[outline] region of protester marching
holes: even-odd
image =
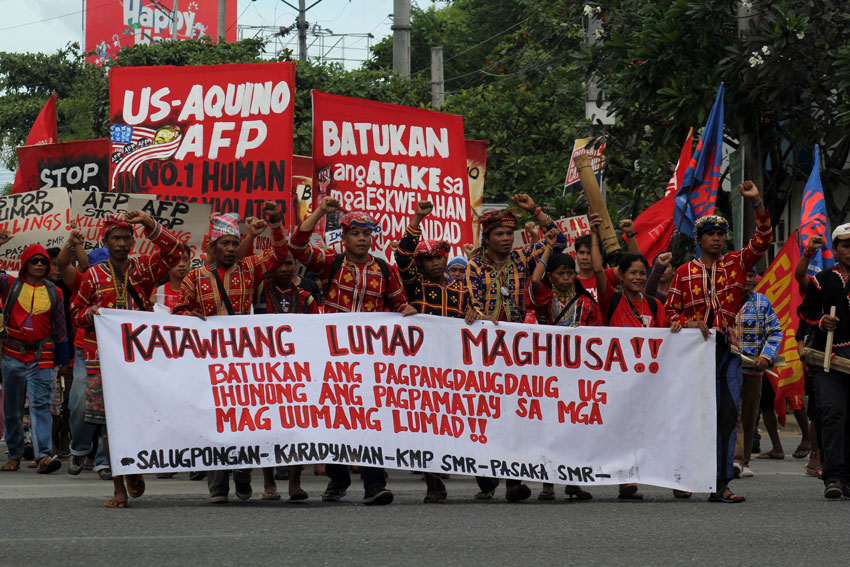
[[[850,224],[828,232],[820,181],[807,190],[799,245],[795,234],[759,278],[775,234],[761,189],[742,177],[730,193],[753,212],[732,222],[717,212],[721,180],[724,88],[720,88],[695,151],[689,138],[664,201],[664,222],[622,218],[614,225],[596,177],[604,162],[579,151],[571,174],[587,196],[588,212],[553,219],[553,208],[518,187],[505,204],[484,212],[474,186],[461,116],[313,91],[312,164],[316,185],[306,192],[293,173],[294,62],[182,68],[185,81],[169,90],[170,68],[116,68],[110,80],[111,137],[96,150],[108,158],[109,170],[83,187],[28,188],[0,198],[0,297],[4,314],[2,431],[8,456],[0,470],[11,473],[32,462],[38,474],[94,470],[114,487],[104,506],[123,509],[146,492],[145,475],[206,477],[210,503],[228,504],[231,490],[240,501],[253,498],[252,469],[262,469],[262,500],[282,500],[276,480],[288,480],[288,500],[309,500],[300,476],[310,465],[329,478],[320,501],[333,504],[347,498],[353,471],[361,475],[364,505],[384,507],[395,500],[389,485],[397,471],[423,473],[426,505],[454,499],[525,501],[533,495],[529,482],[543,484],[537,500],[556,501],[558,485],[569,500],[592,500],[591,486],[617,485],[619,500],[642,501],[641,484],[668,487],[677,500],[708,493],[708,502],[741,503],[746,498],[731,489],[733,479],[750,476],[759,411],[774,446],[757,458],[785,458],[773,424],[784,420],[788,403],[806,434],[793,456],[808,459],[806,474],[823,479],[825,499],[850,498],[847,448],[850,358],[850,313],[841,298],[850,283]],[[447,493],[445,475],[474,476],[479,491],[468,495]],[[687,259],[673,253],[673,233],[692,239],[695,250]],[[752,235],[730,247],[732,230]],[[475,162],[475,181],[483,183],[483,164]]]

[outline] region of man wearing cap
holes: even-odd
[[[842,224],[832,232],[832,248],[836,263],[832,268],[818,272],[808,283],[805,296],[798,310],[801,320],[812,327],[815,337],[811,347],[824,352],[828,333],[833,332],[833,356],[850,359],[850,303],[847,298],[850,293],[850,224]],[[821,431],[821,453],[822,479],[825,486],[824,497],[828,499],[850,498],[850,374],[838,371],[833,363],[828,373],[821,366],[815,369],[812,381]],[[835,316],[829,315],[832,307],[836,308]]]
[[[723,254],[729,225],[723,217],[713,215],[699,218],[694,226],[695,239],[701,250],[701,256],[679,267],[674,276],[669,289],[665,306],[670,324],[676,323],[687,328],[699,328],[707,341],[713,329],[716,334],[717,459],[717,490],[710,495],[709,502],[741,503],[745,499],[729,490],[728,483],[732,479],[737,417],[742,383],[741,360],[731,347],[739,348],[734,332],[735,318],[742,304],[747,272],[764,254],[773,238],[769,214],[764,206],[757,187],[749,180],[738,186],[742,197],[749,199],[755,211],[756,231],[744,249]]]
[[[462,281],[465,285],[466,279],[466,273],[468,261],[464,256],[456,256],[447,261],[446,271],[451,279]]]
[[[6,472],[19,470],[24,448],[23,413],[25,402],[28,397],[33,443],[38,473],[47,474],[60,469],[61,463],[52,455],[52,417],[49,411],[53,392],[53,370],[55,366],[67,365],[70,361],[62,290],[46,278],[50,269],[50,259],[46,249],[37,243],[26,247],[21,256],[21,266],[18,278],[0,272],[0,297],[4,306],[7,334],[2,347],[3,408],[4,412],[5,437],[10,458],[0,469]],[[12,238],[8,230],[1,230],[0,245],[5,244]]]
[[[433,204],[428,201],[419,201],[415,212],[396,250],[396,261],[408,300],[421,313],[446,317],[463,318],[469,313],[470,322],[475,320],[475,312],[468,309],[468,296],[464,280],[452,279],[448,281],[445,274],[450,247],[447,242],[435,240],[422,240],[421,222],[433,209]],[[442,503],[447,495],[445,486],[439,476],[425,471],[424,476],[427,488],[425,503]]]
[[[94,319],[100,308],[122,309],[138,311],[152,311],[150,298],[159,281],[166,277],[170,268],[180,261],[183,248],[175,236],[141,210],[134,210],[124,214],[111,214],[106,217],[103,227],[103,242],[109,253],[108,261],[93,266],[86,272],[71,306],[71,310],[75,325],[85,329],[83,348],[87,377],[85,421],[106,426],[106,419]],[[143,475],[135,474],[125,476],[112,476],[114,496],[104,504],[110,508],[127,508],[128,495],[138,499],[145,491]],[[153,254],[130,257],[134,244],[133,225],[141,224],[147,237],[157,249]],[[108,435],[104,435],[104,444],[108,455]]]
[[[482,249],[469,262],[467,268],[467,286],[471,299],[471,306],[478,318],[494,321],[523,322],[526,314],[525,293],[531,275],[546,245],[544,240],[517,250],[513,250],[514,232],[518,227],[517,219],[509,209],[486,212],[480,219]],[[523,210],[530,213],[539,226],[546,231],[555,230],[558,249],[562,250],[566,245],[566,238],[552,218],[541,210],[527,194],[515,194],[511,200]],[[531,493],[529,488],[518,480],[506,480],[506,499],[510,501],[520,501],[528,498]],[[491,499],[500,480],[494,478],[476,477],[480,491],[475,495],[475,499]]]
[[[212,263],[191,270],[183,281],[180,300],[173,310],[174,314],[193,315],[203,318],[214,315],[245,315],[250,313],[257,287],[261,284],[266,274],[276,271],[282,264],[288,254],[279,205],[271,200],[263,204],[264,220],[254,219],[253,223],[261,225],[267,223],[271,226],[272,248],[261,253],[239,259],[240,241],[239,217],[237,213],[228,213],[216,216],[212,219],[209,238]],[[227,503],[229,490],[229,470],[216,470],[206,474],[211,502],[217,504]],[[233,472],[236,496],[244,501],[252,496],[250,469],[240,469]]]
[[[319,220],[327,213],[341,209],[339,200],[327,196],[322,199],[309,217],[303,221],[290,239],[290,251],[322,282],[324,313],[396,311],[408,316],[418,312],[408,302],[398,274],[390,269],[385,262],[369,254],[375,221],[364,212],[348,212],[341,220],[343,253],[339,254],[331,250],[324,250],[310,244],[310,237]],[[385,505],[393,502],[393,494],[387,487],[383,468],[360,466],[365,493],[364,505]],[[324,502],[338,502],[345,494],[351,482],[347,465],[327,464],[326,473],[330,480],[323,496]]]

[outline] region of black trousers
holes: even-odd
[[[385,473],[383,468],[360,466],[360,474],[366,495],[372,494],[386,487]],[[327,464],[325,467],[325,473],[338,488],[345,489],[349,487],[351,483],[351,478],[349,466],[338,464]]]
[[[821,370],[814,375],[813,382],[821,429],[821,448],[822,478],[825,484],[832,481],[850,482],[850,376],[835,371],[825,372]]]

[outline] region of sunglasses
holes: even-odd
[[[37,256],[30,259],[28,263],[35,265],[46,265],[50,264],[48,259],[43,257],[44,256]]]

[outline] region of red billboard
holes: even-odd
[[[254,63],[249,64],[195,66],[117,67],[110,71],[111,155],[110,185],[112,191],[127,193],[150,193],[176,200],[210,203],[219,213],[237,212],[243,216],[261,216],[262,202],[269,199],[279,201],[286,211],[287,226],[292,222],[291,181],[292,177],[295,63]]]
[[[99,64],[114,58],[122,47],[143,44],[148,45],[172,39],[174,0],[85,0],[85,50],[93,53],[86,59],[90,62]],[[218,39],[218,0],[177,0],[177,13],[176,22],[178,39],[195,39],[206,36]],[[225,19],[226,26],[225,41],[234,42],[237,38],[237,0],[227,0]]]

